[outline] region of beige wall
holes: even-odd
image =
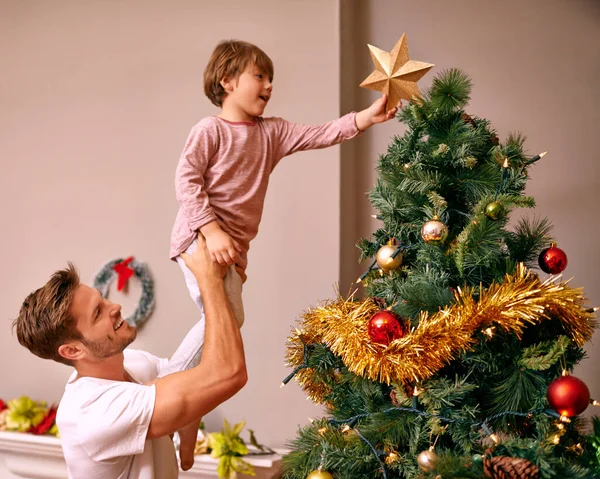
[[[168,260],[169,235],[176,211],[173,182],[175,165],[190,127],[203,117],[218,112],[202,94],[201,76],[211,50],[222,38],[239,38],[259,44],[273,59],[275,66],[274,96],[267,113],[299,122],[324,122],[339,115],[339,99],[337,94],[339,49],[337,1],[279,2],[124,1],[5,1],[0,18],[2,74],[0,81],[0,156],[1,160],[0,199],[4,235],[0,239],[4,275],[0,280],[0,316],[5,321],[0,339],[1,368],[0,397],[9,398],[22,394],[49,400],[59,399],[69,368],[33,357],[13,339],[8,328],[25,295],[45,281],[52,271],[72,260],[88,281],[104,261],[131,254],[148,263],[156,280],[156,310],[133,346],[168,356],[198,316],[176,265]],[[319,299],[330,296],[339,271],[339,148],[299,154],[281,163],[272,176],[259,238],[253,243],[245,291],[246,323],[243,329],[250,375],[249,386],[207,418],[208,426],[221,428],[223,416],[234,422],[245,418],[262,442],[280,446],[295,433],[296,426],[319,413],[295,384],[280,390],[280,382],[290,371],[283,365],[287,335],[299,313]]]
[[[300,122],[323,122],[349,110],[365,106],[377,96],[356,86],[372,70],[366,42],[389,50],[402,32],[407,32],[412,58],[437,64],[421,84],[428,85],[434,73],[452,65],[468,70],[475,83],[471,112],[491,119],[501,135],[517,128],[528,134],[530,152],[551,151],[534,171],[529,191],[538,198],[538,212],[552,217],[561,246],[570,254],[568,274],[576,277],[575,284],[585,285],[592,303],[600,304],[596,209],[598,196],[596,133],[599,105],[597,88],[599,12],[595,2],[504,1],[500,3],[428,1],[424,2],[315,0],[198,1],[3,0],[0,18],[0,199],[3,229],[0,244],[4,274],[0,280],[0,314],[5,324],[0,339],[0,398],[28,394],[39,399],[58,400],[69,369],[34,357],[18,345],[8,330],[24,296],[71,259],[88,281],[104,261],[131,254],[148,263],[156,279],[157,309],[134,345],[167,356],[196,317],[177,267],[167,260],[169,233],[176,210],[173,188],[173,170],[189,128],[202,117],[216,112],[201,92],[201,73],[212,48],[222,38],[242,38],[262,46],[275,62],[274,96],[267,113]],[[206,418],[210,428],[219,427],[223,416],[234,422],[244,418],[262,441],[278,447],[295,435],[296,425],[319,413],[294,384],[279,390],[280,381],[289,372],[283,365],[286,337],[293,322],[304,309],[333,294],[332,285],[341,278],[343,290],[360,272],[353,243],[377,227],[363,194],[374,181],[373,166],[393,135],[401,131],[397,123],[389,123],[344,146],[345,160],[340,171],[340,148],[299,154],[283,162],[273,174],[260,233],[250,252],[249,280],[244,291],[247,319],[243,330],[251,376],[247,388]],[[600,397],[594,349],[589,360],[580,374]]]

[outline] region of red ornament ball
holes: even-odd
[[[555,379],[549,386],[547,390],[547,399],[551,407],[561,415],[570,417],[579,415],[586,410],[590,402],[590,391],[583,381],[573,376],[567,375]]]
[[[568,262],[566,253],[561,249],[553,245],[552,246],[543,250],[540,254],[538,260],[540,268],[547,274],[558,274],[564,271]]]
[[[375,313],[368,322],[368,333],[372,342],[384,345],[387,345],[394,340],[403,337],[404,333],[404,328],[400,320],[397,315],[390,311],[385,310]]]

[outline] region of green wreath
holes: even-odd
[[[127,323],[138,328],[148,319],[152,312],[155,304],[154,297],[154,283],[147,265],[143,262],[134,260],[132,256],[125,259],[121,258],[109,261],[105,263],[94,277],[93,286],[98,289],[103,297],[107,298],[110,284],[118,277],[118,290],[122,290],[129,278],[134,275],[139,278],[142,290],[138,305],[135,311],[129,316],[124,318]]]

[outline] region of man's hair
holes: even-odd
[[[249,64],[254,64],[263,74],[268,75],[272,82],[274,71],[272,60],[266,54],[266,53],[256,46],[247,42],[235,40],[226,40],[219,43],[214,50],[204,71],[204,91],[206,95],[215,106],[222,107],[223,99],[226,94],[224,89],[219,82],[226,78],[232,80],[238,78],[244,71]]]
[[[69,341],[82,339],[82,335],[77,329],[75,320],[70,311],[75,291],[80,284],[80,279],[78,273],[72,264],[68,262],[68,268],[56,271],[45,285],[28,295],[22,304],[18,318],[13,323],[19,343],[41,358],[54,360],[63,364],[72,365],[72,362],[64,358],[59,354],[58,349],[61,345]]]

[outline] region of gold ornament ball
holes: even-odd
[[[446,239],[448,235],[448,227],[444,223],[440,221],[438,217],[434,217],[433,219],[426,222],[423,226],[421,230],[421,235],[424,241],[431,244],[436,244],[443,243]]]
[[[381,269],[387,272],[395,270],[401,266],[402,262],[402,254],[398,253],[395,258],[392,258],[393,253],[396,251],[397,247],[393,245],[387,244],[379,249],[376,255],[377,264],[379,265]]]
[[[316,470],[314,471],[313,471],[308,475],[306,479],[333,479],[333,477],[329,472]]]
[[[486,206],[485,211],[485,215],[492,220],[496,220],[500,218],[504,213],[504,208],[501,203],[497,201],[493,201]]]
[[[439,457],[433,450],[429,449],[421,452],[417,457],[417,461],[421,469],[426,472],[430,472],[434,471],[437,466],[438,461]]]

